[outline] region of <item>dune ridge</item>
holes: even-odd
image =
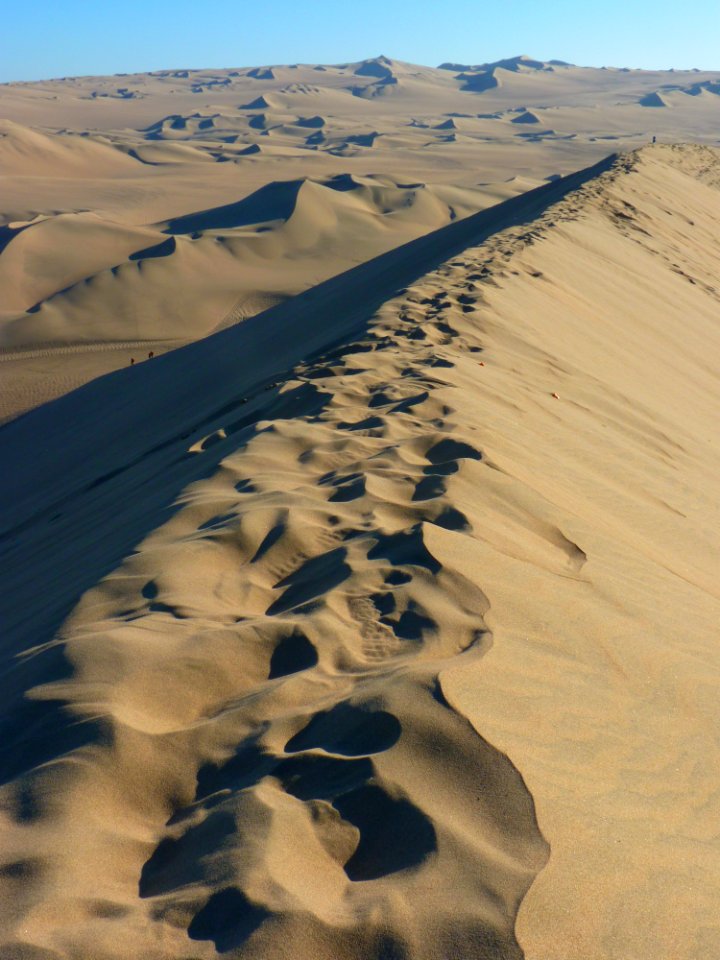
[[[6,420],[125,363],[165,351],[212,332],[230,316],[236,323],[322,280],[453,219],[463,217],[528,187],[596,162],[611,149],[626,150],[653,140],[717,143],[718,71],[647,71],[587,68],[520,55],[478,65],[446,64],[437,69],[379,56],[340,64],[263,65],[228,69],[177,69],[107,77],[71,77],[0,85],[0,218],[0,358],[3,362],[0,421]],[[258,198],[298,181],[305,183],[295,222],[267,220],[199,237],[187,234],[165,259],[133,256],[162,243],[163,224]],[[361,190],[333,200],[315,187],[341,176],[386,184],[388,201]],[[425,184],[406,208],[397,206],[404,184]],[[345,201],[364,192],[364,210]]]
[[[427,235],[248,321],[133,370],[122,370],[0,428],[0,449],[18,465],[17,478],[3,482],[3,555],[9,570],[7,653],[16,664],[5,691],[4,783],[3,947],[25,958],[331,957],[478,958],[651,956],[705,957],[720,945],[716,906],[715,769],[716,690],[717,538],[706,523],[717,491],[717,324],[720,200],[717,152],[690,146],[651,148],[607,161]],[[25,702],[10,704],[13,686],[29,690]]]

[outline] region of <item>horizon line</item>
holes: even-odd
[[[237,69],[273,68],[326,67],[339,67],[381,60],[385,60],[422,68],[450,72],[450,68],[443,65],[452,64],[453,68],[471,69],[480,71],[484,68],[495,66],[502,69],[502,64],[515,61],[528,60],[552,66],[581,69],[655,73],[720,73],[720,68],[690,67],[670,67],[660,68],[636,66],[617,66],[609,63],[600,65],[580,64],[558,58],[544,59],[521,54],[475,64],[463,64],[459,61],[445,60],[440,64],[436,65],[423,64],[397,58],[383,54],[356,60],[341,59],[334,62],[295,61],[290,63],[272,62],[222,66],[205,65],[200,67],[180,66],[157,67],[150,69],[103,73],[68,74],[50,77],[40,77],[33,79],[16,79],[0,80],[0,86],[99,78],[123,77],[158,74],[183,70],[190,72],[202,72],[212,70],[222,71]]]

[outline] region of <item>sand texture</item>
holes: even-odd
[[[420,236],[545,182],[597,162],[611,151],[632,149],[651,140],[719,143],[720,73],[586,68],[519,57],[482,65],[445,64],[437,70],[379,57],[356,63],[205,70],[170,70],[126,76],[69,78],[0,85],[0,423],[96,377],[197,339],[256,314],[324,280]]]
[[[655,146],[617,155],[411,239],[283,302],[146,363],[125,366],[1,426],[0,541],[4,577],[0,825],[0,956],[9,960],[532,960],[703,960],[720,955],[719,757],[720,483],[720,154],[707,146]],[[393,100],[385,63],[356,67],[359,105]],[[534,68],[511,66],[462,71],[501,97]],[[113,231],[88,222],[101,244],[146,243],[137,224]],[[273,69],[267,101],[288,108],[285,73]],[[318,179],[301,186],[317,204],[328,184]],[[104,118],[126,101],[95,97]],[[27,230],[63,230],[59,215]],[[400,90],[426,80],[397,73]]]

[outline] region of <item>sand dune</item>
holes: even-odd
[[[540,123],[540,119],[536,113],[528,110],[521,110],[511,121],[512,123],[519,124],[533,124]]]
[[[389,177],[338,174],[321,180],[302,179],[268,184],[241,200],[174,217],[160,223],[131,226],[92,214],[61,214],[9,229],[0,262],[0,283],[7,294],[0,315],[0,340],[4,380],[0,410],[5,417],[58,395],[96,375],[128,364],[131,358],[167,350],[249,316],[355,264],[496,201],[488,189],[397,183]],[[506,195],[520,191],[528,184],[519,182],[500,192]],[[47,261],[51,266],[41,272],[36,265]]]
[[[206,335],[245,301],[283,299],[384,249],[388,249],[484,205],[484,192],[465,189],[399,185],[388,178],[356,177],[340,174],[322,181],[299,180],[271,183],[238,202],[179,216],[159,224],[130,228],[86,214],[58,216],[33,224],[13,235],[0,262],[0,280],[9,292],[0,335],[5,349],[23,350],[67,347],[80,343],[178,342]],[[31,269],[44,258],[52,261],[53,272],[43,275]]]
[[[640,98],[638,102],[641,106],[648,107],[665,107],[668,105],[666,100],[657,92],[652,92]]]
[[[432,232],[219,334],[87,385],[0,428],[0,449],[17,470],[2,480],[5,639],[2,948],[8,956],[42,958],[404,958],[703,958],[717,954],[717,697],[718,541],[712,518],[718,493],[717,392],[720,157],[704,147],[656,147],[610,160]]]
[[[110,145],[85,136],[68,134],[52,137],[8,120],[0,119],[0,168],[5,176],[48,175],[51,170],[53,177],[78,177],[123,175],[135,170],[136,162]]]
[[[380,56],[353,63],[164,70],[126,76],[69,78],[0,86],[0,198],[0,357],[3,361],[0,419],[4,420],[152,350],[169,349],[250,314],[455,218],[470,214],[515,192],[514,183],[531,186],[597,161],[609,149],[628,149],[657,138],[717,143],[718,73],[694,71],[657,72],[586,68],[516,56],[483,64],[444,64],[438,70]],[[229,227],[230,234],[180,239],[166,257],[130,257],[164,243],[163,223],[244,202],[274,184],[306,182],[300,214],[309,234],[265,216],[252,225]],[[364,197],[362,206],[314,187],[343,176],[388,178],[397,185],[424,183],[408,214]]]
[[[718,440],[717,435],[720,182],[717,117],[720,72],[593,69],[524,56],[431,69],[380,56],[352,63],[178,70],[0,85],[0,421],[0,551],[4,570],[0,733],[0,957],[4,960],[447,960],[707,960],[719,955],[717,805]]]

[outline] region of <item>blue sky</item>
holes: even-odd
[[[476,63],[525,53],[541,59],[555,58],[592,66],[720,69],[720,0],[604,0],[590,3],[579,0],[335,0],[82,0],[4,0],[0,25],[0,81],[188,67],[226,67],[292,62],[331,63],[380,55],[433,66],[445,60]]]

